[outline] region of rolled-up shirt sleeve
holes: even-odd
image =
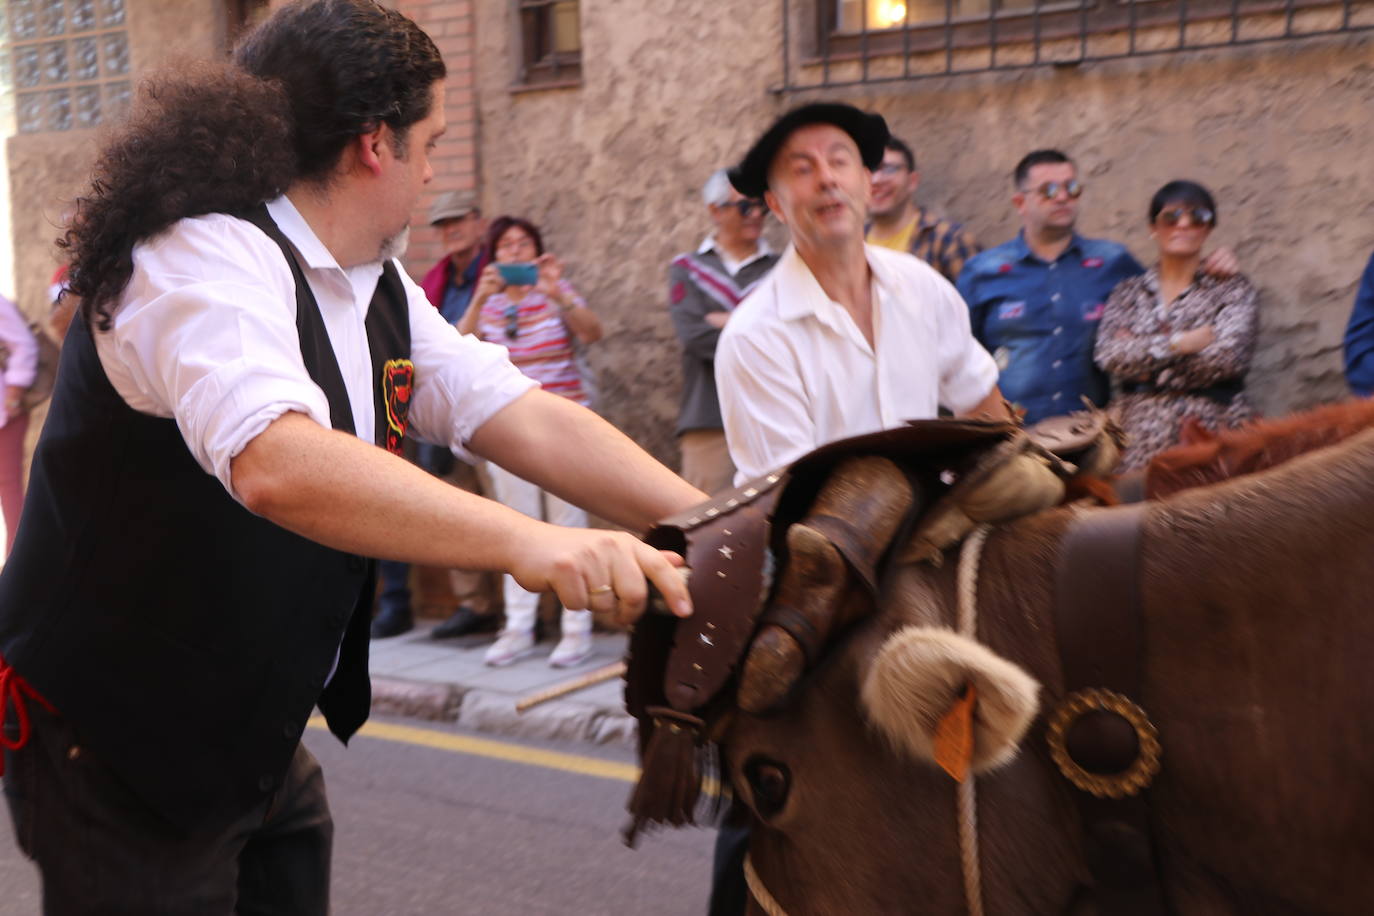
[[[937,276],[933,285],[938,292],[938,355],[940,371],[940,403],[955,414],[964,413],[979,405],[988,395],[997,383],[999,373],[995,361],[972,333],[969,308],[954,286]]]
[[[471,436],[491,417],[531,389],[539,387],[539,383],[523,374],[510,362],[506,348],[458,333],[428,301],[420,288],[402,272],[409,303],[412,360],[415,365],[415,389],[409,415],[411,434],[417,439],[447,447],[466,462],[475,460],[466,448]]]
[[[728,450],[737,470],[734,482],[738,485],[772,471],[822,445],[792,351],[782,334],[768,334],[768,328],[750,327],[750,333],[740,333],[737,326],[728,326],[720,339],[715,362],[715,374]]]
[[[193,458],[237,499],[230,476],[230,461],[272,422],[286,412],[301,412],[327,428],[331,425],[328,400],[304,368],[295,321],[295,286],[280,250],[251,225],[220,215],[180,221],[172,230],[135,248],[133,272],[110,331],[95,333],[102,362],[113,385],[132,408],[151,415],[174,418]]]

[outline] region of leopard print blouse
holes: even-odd
[[[1198,272],[1193,282],[1171,303],[1161,303],[1157,268],[1117,284],[1106,304],[1095,344],[1095,363],[1112,378],[1113,403],[1118,407],[1129,440],[1118,471],[1141,469],[1158,453],[1176,444],[1184,418],[1192,416],[1212,431],[1239,426],[1252,417],[1252,409],[1241,385],[1254,351],[1258,320],[1256,290],[1243,275],[1220,278]],[[1176,354],[1170,346],[1171,335],[1211,324],[1216,338],[1197,354]]]

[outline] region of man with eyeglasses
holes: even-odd
[[[921,181],[914,154],[908,144],[896,137],[889,137],[882,161],[873,173],[870,221],[866,236],[867,243],[911,254],[927,262],[951,282],[955,282],[967,260],[982,250],[975,238],[962,224],[940,217],[916,202],[915,195]]]
[[[1144,269],[1123,245],[1108,240],[1083,238],[1074,231],[1083,189],[1073,160],[1058,150],[1043,149],[1029,153],[1015,166],[1013,202],[1023,226],[1016,238],[971,258],[956,283],[970,310],[973,333],[994,356],[1000,369],[999,386],[1010,402],[1023,411],[1027,424],[1082,408],[1084,397],[1099,406],[1106,404],[1109,392],[1107,380],[1092,362],[1096,332],[1109,293],[1120,281],[1143,273]],[[1203,270],[1223,278],[1235,274],[1238,266],[1233,253],[1223,247],[1204,260]]]
[[[681,473],[685,481],[710,494],[729,486],[736,472],[726,444],[714,372],[717,342],[735,308],[775,264],[777,257],[761,234],[767,208],[762,200],[744,197],[730,185],[725,169],[715,171],[703,186],[702,195],[715,228],[695,251],[675,256],[669,267],[669,311],[683,350],[683,387],[677,432],[682,455]]]

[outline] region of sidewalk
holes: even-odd
[[[515,711],[516,700],[624,659],[625,634],[594,633],[594,653],[580,665],[569,669],[552,669],[546,662],[555,642],[547,639],[536,646],[536,652],[504,668],[485,667],[482,656],[494,637],[490,634],[435,641],[428,636],[434,622],[424,622],[404,635],[371,641],[370,660],[374,712],[437,721],[447,721],[496,735],[634,746],[635,722],[624,711],[623,680],[619,677],[534,707],[522,714]]]

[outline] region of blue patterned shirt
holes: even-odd
[[[972,257],[959,276],[957,288],[970,307],[973,334],[996,359],[1000,369],[999,387],[1006,399],[1026,410],[1026,423],[1081,409],[1083,395],[1102,406],[1108,398],[1108,382],[1092,362],[1096,331],[1109,293],[1122,280],[1141,274],[1144,270],[1124,246],[1113,242],[1074,236],[1066,250],[1053,262],[1045,262],[1032,253],[1022,236]]]

